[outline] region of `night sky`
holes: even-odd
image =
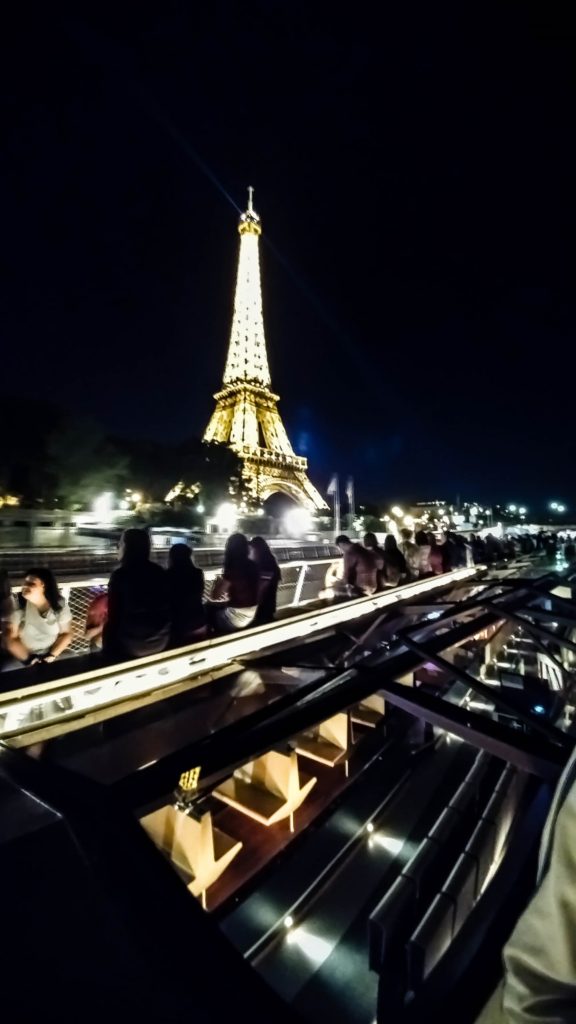
[[[111,432],[170,440],[204,432],[221,379],[228,342],[238,244],[237,217],[251,183],[264,232],[261,248],[266,326],[273,385],[282,397],[280,409],[296,450],[308,456],[313,479],[323,491],[332,472],[355,473],[358,493],[369,497],[495,500],[533,503],[549,497],[576,503],[574,292],[570,276],[574,234],[574,38],[546,4],[536,16],[523,4],[474,7],[478,21],[464,21],[440,5],[347,5],[341,17],[333,4],[263,3],[47,5],[25,11],[4,33],[2,144],[2,392],[23,395],[28,413],[41,395],[98,417]]]

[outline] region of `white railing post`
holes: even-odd
[[[298,606],[300,601],[306,573],[308,569],[308,562],[301,565],[297,580],[293,599],[291,604],[294,606]]]

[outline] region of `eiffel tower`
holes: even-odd
[[[241,458],[243,465],[243,476],[253,497],[261,502],[274,493],[283,492],[311,511],[327,509],[327,504],[307,476],[307,460],[294,453],[277,408],[279,396],[272,392],[263,321],[259,257],[260,218],[253,207],[253,189],[249,188],[248,208],[239,219],[240,247],[232,326],[222,389],[214,395],[216,406],[204,435],[204,440],[228,444]]]

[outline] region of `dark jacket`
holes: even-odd
[[[169,568],[167,572],[170,606],[171,629],[170,634],[170,647],[177,647],[184,646],[198,639],[198,634],[206,625],[206,616],[203,603],[204,589],[204,574],[200,568],[191,565],[183,568]]]
[[[104,655],[112,660],[129,660],[148,656],[165,650],[168,644],[170,631],[170,607],[167,572],[158,565],[148,560],[124,564],[113,572],[109,582],[108,595],[108,617],[103,636]]]

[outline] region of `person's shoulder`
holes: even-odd
[[[154,575],[158,578],[168,578],[168,570],[164,568],[156,562],[150,561],[146,563],[147,567],[147,571],[149,575],[153,576]]]

